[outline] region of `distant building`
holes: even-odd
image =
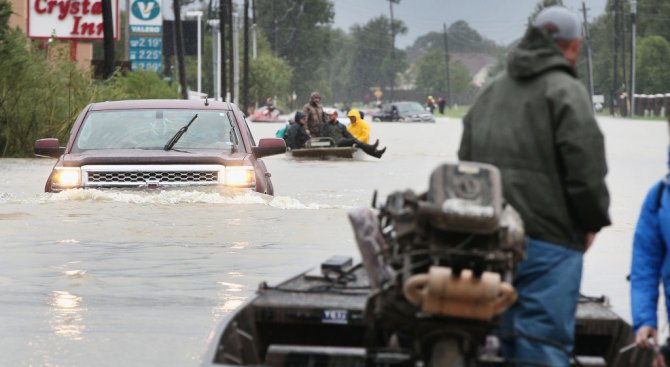
[[[472,84],[480,88],[485,83],[488,76],[488,70],[496,64],[497,60],[495,57],[485,53],[476,53],[454,52],[450,54],[450,62],[460,62],[468,71],[472,79]]]

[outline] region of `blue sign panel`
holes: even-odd
[[[162,68],[162,29],[161,0],[130,0],[129,25],[129,56],[132,70],[148,70],[160,72]]]
[[[160,72],[162,68],[162,37],[158,36],[143,35],[139,36],[131,34],[129,42],[129,58],[131,62],[131,66],[132,70],[148,70]]]

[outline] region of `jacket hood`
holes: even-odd
[[[529,27],[526,33],[516,48],[509,54],[507,71],[512,78],[518,80],[529,79],[554,69],[561,69],[576,77],[576,72],[573,66],[563,55],[562,51],[551,37],[546,31],[533,27]]]
[[[354,123],[356,123],[362,120],[360,116],[360,113],[358,109],[352,109],[348,112],[347,117],[355,117],[355,119],[356,119]]]

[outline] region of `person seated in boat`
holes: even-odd
[[[352,109],[348,112],[347,116],[351,122],[347,129],[351,134],[355,138],[364,143],[369,144],[369,139],[370,131],[369,124],[365,121],[363,119],[359,110],[357,109]]]
[[[328,116],[328,120],[325,124],[321,126],[320,133],[320,137],[329,137],[333,139],[338,147],[356,146],[362,150],[367,154],[380,159],[386,150],[386,146],[382,149],[377,149],[379,142],[377,139],[374,144],[367,144],[355,138],[347,129],[348,128],[338,121],[338,110],[330,110],[326,112]]]
[[[670,315],[670,284],[667,280],[670,273],[670,260],[666,254],[670,245],[670,172],[665,177],[654,184],[648,192],[642,207],[636,227],[633,242],[633,251],[630,277],[631,285],[631,299],[633,326],[636,332],[636,342],[639,348],[654,350],[658,345],[658,329],[657,308],[659,297],[659,284],[662,279],[664,294],[666,301],[666,312]],[[653,366],[665,367],[669,365],[667,358],[658,352]],[[668,168],[670,171],[670,146],[668,152]],[[670,118],[668,124],[668,130],[670,134]]]
[[[285,138],[286,143],[287,147],[292,150],[304,148],[306,143],[310,139],[309,135],[305,129],[305,125],[307,120],[307,116],[301,111],[297,111],[294,118],[294,123],[290,125],[286,131]]]

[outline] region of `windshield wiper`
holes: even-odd
[[[171,150],[173,147],[179,140],[182,136],[188,129],[193,122],[195,121],[199,114],[195,114],[188,124],[187,124],[178,130],[175,134],[167,143],[164,147],[164,150],[167,151]]]
[[[229,116],[228,115],[229,119],[229,124],[230,128],[229,135],[229,139],[231,142],[231,153],[235,153],[237,150],[237,146],[239,142],[235,133],[235,128]]]

